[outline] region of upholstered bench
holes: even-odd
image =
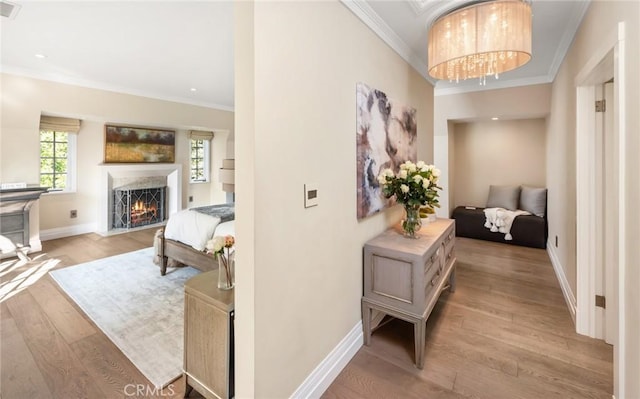
[[[546,189],[523,186],[490,186],[489,197],[486,204],[486,208],[503,208],[509,210],[523,210],[529,212],[529,215],[521,215],[514,218],[510,230],[511,240],[505,240],[505,233],[493,232],[485,226],[486,218],[483,207],[457,206],[450,217],[455,220],[456,228],[456,236],[492,241],[537,248],[546,248],[548,233],[548,226],[546,214]]]
[[[468,209],[463,206],[459,206],[453,211],[452,218],[455,219],[456,227],[456,236],[492,241],[537,248],[546,248],[546,244],[548,236],[547,219],[533,215],[522,215],[516,217],[511,228],[512,240],[505,240],[505,234],[497,232],[492,232],[484,226],[486,218],[485,219],[484,208],[478,208]]]

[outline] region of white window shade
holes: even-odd
[[[189,135],[191,140],[212,140],[214,136],[214,132],[210,131],[189,130]]]
[[[60,117],[41,115],[40,120],[40,130],[73,133],[78,133],[80,129],[80,121],[79,119]]]

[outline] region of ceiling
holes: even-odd
[[[0,68],[5,72],[96,88],[229,110],[234,107],[233,28],[233,3],[229,1],[65,1],[9,1],[20,6],[14,16],[0,19]],[[454,83],[434,80],[437,95],[549,82],[553,80],[588,5],[588,0],[553,1],[549,0],[534,0],[532,4],[534,16],[533,59],[524,67],[502,74],[498,80],[487,79],[486,86],[479,86],[477,79]],[[469,1],[466,0],[378,0],[358,1],[342,0],[345,5],[426,78],[426,47],[428,26],[440,15]]]
[[[234,101],[233,34],[233,3],[228,1],[38,1],[8,0],[22,6],[13,19],[1,18],[1,61],[2,71],[84,86],[168,100],[232,110]],[[47,58],[37,58],[35,54],[44,54]]]
[[[497,80],[492,77],[487,77],[485,86],[480,86],[479,79],[471,79],[457,83],[445,81],[435,81],[427,75],[427,50],[428,28],[436,19],[451,10],[475,1],[463,0],[418,0],[386,1],[370,0],[365,2],[359,1],[342,1],[346,5],[418,71],[435,85],[435,94],[439,95],[552,82],[572,41],[589,4],[589,0],[531,0],[533,17],[532,59],[524,66],[515,70],[501,74]]]

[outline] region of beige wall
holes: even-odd
[[[103,194],[100,185],[100,166],[104,153],[104,124],[108,122],[177,129],[176,163],[183,163],[183,206],[187,206],[224,201],[224,195],[217,181],[217,172],[227,148],[227,136],[233,129],[234,121],[232,112],[218,110],[63,84],[2,73],[0,77],[2,88],[2,114],[0,144],[0,182],[26,182],[30,184],[39,184],[39,121],[41,113],[78,118],[82,120],[81,129],[78,138],[77,192],[67,194],[47,194],[42,197],[40,209],[40,230],[65,231],[66,235],[95,231],[98,218],[99,197]],[[189,184],[189,146],[187,129],[218,130],[213,142],[212,183],[195,185]],[[68,218],[70,209],[76,209],[79,216],[75,219]],[[189,194],[194,196],[194,203],[187,202]]]
[[[244,20],[237,21],[236,64],[249,78],[236,91],[236,159],[239,170],[237,231],[239,270],[237,277],[237,348],[254,347],[254,353],[239,349],[237,360],[237,397],[288,398],[312,371],[361,320],[362,270],[362,248],[364,242],[398,221],[402,212],[398,207],[360,221],[356,220],[356,111],[356,83],[362,82],[386,92],[390,97],[418,108],[418,157],[432,162],[433,87],[386,45],[342,4],[333,2],[259,2],[254,5],[240,4],[236,8]],[[304,183],[316,183],[319,189],[319,206],[307,209],[303,205],[303,187]],[[254,333],[245,329],[252,325]]]
[[[575,77],[601,46],[602,38],[617,32],[618,22],[625,21],[624,59],[619,59],[626,74],[624,107],[626,111],[624,119],[626,142],[622,156],[626,173],[624,182],[624,200],[626,204],[626,227],[623,242],[624,249],[620,259],[620,270],[623,293],[620,310],[623,320],[621,335],[624,345],[624,358],[616,351],[614,358],[615,397],[620,398],[640,398],[640,346],[640,292],[637,288],[640,284],[640,269],[637,264],[640,257],[640,223],[640,209],[637,205],[640,201],[640,117],[640,46],[640,1],[593,1],[553,84],[551,116],[549,120],[547,153],[548,157],[547,182],[549,186],[549,221],[550,237],[557,235],[561,238],[557,253],[570,283],[575,291],[576,277],[575,246],[575,182],[576,98]]]
[[[455,94],[435,97],[434,114],[434,133],[435,137],[434,162],[442,171],[441,184],[443,188],[443,196],[441,196],[441,207],[436,213],[442,217],[448,217],[454,208],[450,202],[454,195],[453,187],[455,183],[449,169],[451,165],[450,157],[459,158],[453,151],[453,145],[450,141],[455,126],[454,122],[468,122],[489,121],[491,117],[498,117],[504,120],[531,119],[545,118],[550,112],[551,84],[536,85],[459,94]]]
[[[453,147],[454,159],[454,172],[449,175],[453,177],[453,207],[461,205],[485,207],[490,185],[524,185],[544,187],[546,179],[546,157],[545,134],[546,125],[544,119],[517,120],[461,123],[455,125],[455,143]]]

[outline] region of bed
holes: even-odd
[[[171,215],[160,237],[159,251],[161,275],[165,275],[170,258],[177,262],[194,267],[202,271],[208,271],[218,269],[218,264],[211,254],[207,254],[205,248],[206,242],[216,235],[235,235],[235,213],[234,204],[221,204],[183,210]]]

